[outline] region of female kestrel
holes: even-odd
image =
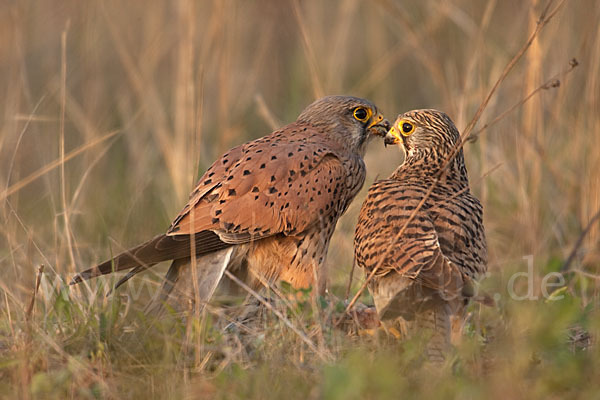
[[[386,136],[386,143],[402,143],[407,157],[391,176],[372,185],[361,210],[355,234],[355,254],[358,265],[363,268],[367,276],[372,276],[368,286],[380,318],[384,320],[401,317],[408,321],[416,319],[417,325],[431,330],[432,337],[427,348],[429,359],[441,361],[450,338],[450,315],[459,314],[473,294],[473,281],[480,279],[487,269],[486,243],[480,202],[471,194],[462,149],[455,151],[461,136],[447,114],[434,110],[416,110],[400,115]]]

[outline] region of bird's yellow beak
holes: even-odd
[[[372,116],[367,126],[367,130],[372,134],[378,136],[385,137],[386,133],[390,127],[390,123],[384,118],[382,114],[378,113]]]
[[[384,141],[385,145],[389,145],[402,143],[403,141],[399,129],[395,123],[388,131],[384,138]]]

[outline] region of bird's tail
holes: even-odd
[[[71,279],[70,286],[95,277],[129,269],[133,269],[136,273],[151,267],[157,263],[164,260],[155,256],[160,254],[155,250],[156,246],[161,240],[165,238],[165,235],[159,235],[148,241],[125,251],[111,259],[79,273]]]
[[[450,347],[450,336],[451,332],[450,319],[450,312],[448,304],[439,303],[421,312],[417,313],[415,323],[416,327],[419,331],[430,335],[426,347],[426,355],[431,362],[444,362],[446,354]]]

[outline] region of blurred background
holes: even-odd
[[[462,131],[507,64],[529,38],[547,1],[493,0],[260,1],[55,1],[3,0],[0,11],[0,285],[3,317],[14,318],[29,299],[38,265],[45,264],[45,277],[67,279],[74,273],[165,230],[187,200],[197,178],[228,148],[264,135],[293,120],[312,100],[327,94],[352,95],[372,99],[391,121],[400,113],[414,108],[436,108],[447,112]],[[600,205],[600,2],[593,0],[554,1],[550,9],[561,6],[493,96],[475,131],[503,113],[559,73],[560,86],[544,89],[464,146],[473,190],[483,202],[490,257],[490,277],[484,287],[499,300],[507,298],[506,283],[512,273],[527,270],[527,256],[533,260],[533,295],[539,296],[543,276],[560,268]],[[375,178],[388,176],[403,160],[402,152],[373,140],[366,156],[368,177],[363,190],[338,225],[328,258],[331,291],[343,297],[352,263],[353,230],[366,190]],[[597,302],[600,267],[600,230],[597,222],[583,238],[566,285],[582,308]],[[518,279],[517,293],[527,293],[527,279]],[[580,65],[566,75],[571,58],[576,58]],[[356,272],[353,289],[358,288],[364,277]],[[150,273],[140,279],[154,279]]]
[[[3,95],[0,99],[0,187],[5,190],[72,152],[116,131],[116,135],[98,143],[1,200],[0,261],[5,281],[29,286],[35,266],[44,262],[48,271],[66,275],[108,257],[111,244],[114,252],[165,230],[186,201],[198,177],[223,151],[291,122],[313,100],[325,94],[346,94],[369,98],[393,121],[398,113],[417,108],[438,108],[448,113],[460,129],[464,128],[508,61],[527,40],[546,2],[537,1],[335,1],[261,1],[254,2],[220,1],[134,2],[22,1],[5,3],[0,12],[0,83]],[[564,258],[600,203],[600,125],[600,7],[596,1],[568,1],[538,37],[493,98],[480,123],[489,122],[560,71],[567,69],[571,58],[575,57],[581,65],[560,82],[562,86],[540,93],[465,147],[472,185],[485,207],[492,269],[532,254],[543,265],[551,258]],[[351,263],[353,229],[364,194],[364,190],[341,221],[329,255],[333,284],[346,277]],[[366,157],[369,174],[365,190],[376,176],[385,177],[402,161],[402,152],[373,141]],[[598,225],[586,237],[582,254],[584,261],[598,267]]]

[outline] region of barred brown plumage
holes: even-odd
[[[71,284],[115,271],[131,270],[117,285],[121,284],[136,274],[162,261],[174,260],[167,274],[160,299],[164,301],[193,255],[197,258],[198,270],[201,278],[199,299],[204,302],[210,299],[226,268],[243,277],[247,284],[255,288],[263,281],[285,280],[300,289],[315,284],[315,271],[321,275],[330,239],[337,221],[363,185],[365,174],[363,155],[368,141],[372,134],[383,136],[390,125],[368,100],[346,96],[329,96],[316,101],[305,109],[296,121],[268,135],[232,149],[219,158],[200,179],[188,202],[166,233],[158,236],[74,277]]]
[[[431,360],[443,360],[444,349],[449,345],[450,328],[449,317],[460,314],[473,294],[473,283],[482,277],[487,267],[486,243],[482,215],[482,207],[478,199],[471,194],[462,149],[450,160],[454,149],[460,139],[460,134],[448,116],[437,110],[415,110],[400,115],[386,136],[386,143],[402,143],[406,156],[405,160],[388,179],[378,181],[371,186],[361,210],[355,234],[355,254],[357,262],[367,275],[374,274],[368,286],[381,319],[386,320],[401,317],[408,321],[416,320],[416,325],[432,331],[432,337],[428,345],[428,354]],[[408,219],[429,191],[429,195],[412,220]]]

